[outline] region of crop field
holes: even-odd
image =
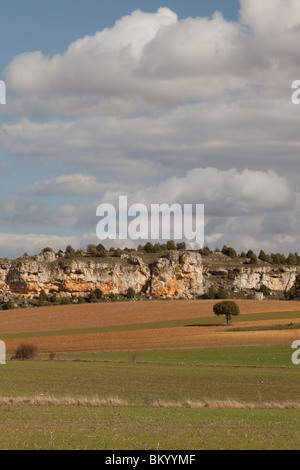
[[[223,318],[217,317],[211,312],[215,301],[157,301],[153,302],[102,303],[86,305],[51,307],[0,313],[0,336],[6,343],[8,353],[12,354],[22,339],[35,344],[42,354],[52,351],[56,353],[99,352],[138,350],[248,346],[291,344],[299,335],[298,330],[282,330],[252,331],[228,332]],[[300,322],[300,302],[266,301],[237,301],[240,307],[241,315],[232,321],[240,327],[245,327],[279,323]]]
[[[6,342],[9,357],[20,343],[32,343],[38,346],[39,352],[37,359],[30,361],[7,361],[6,365],[0,367],[0,449],[29,449],[176,450],[247,449],[299,449],[300,425],[300,367],[292,363],[292,342],[300,339],[300,329],[246,330],[250,327],[298,324],[300,320],[300,302],[273,302],[239,301],[241,315],[235,318],[230,327],[225,326],[225,319],[212,315],[213,301],[160,301],[54,307],[0,313],[0,338]],[[53,361],[49,359],[50,351],[57,353]],[[236,327],[239,331],[227,331]]]

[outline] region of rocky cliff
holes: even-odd
[[[198,253],[185,251],[181,252],[175,251],[150,258],[139,253],[133,254],[125,254],[120,258],[79,258],[73,259],[57,258],[53,252],[17,260],[1,260],[0,265],[0,289],[3,295],[12,294],[26,298],[37,296],[42,289],[48,294],[67,295],[86,295],[98,287],[105,294],[111,293],[118,294],[126,293],[128,288],[132,287],[136,293],[142,293],[152,296],[158,296],[168,298],[191,298],[204,294],[212,285],[236,292],[251,290],[259,290],[263,284],[273,291],[288,291],[294,284],[300,267],[265,265],[249,265],[239,264],[219,254],[210,259],[203,258]]]

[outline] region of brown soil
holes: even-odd
[[[82,352],[131,351],[159,349],[226,347],[234,346],[291,344],[295,340],[300,339],[300,330],[236,332],[227,332],[225,327],[207,327],[187,326],[185,327],[119,332],[83,334],[34,338],[26,338],[25,343],[34,343],[38,348],[40,352]],[[0,335],[13,333],[47,331],[99,327],[184,319],[192,319],[213,316],[212,309],[215,301],[176,301],[132,302],[53,307],[49,307],[19,311],[0,312]],[[240,307],[242,315],[248,313],[262,313],[262,320],[257,322],[241,322],[238,326],[253,326],[257,324],[272,324],[298,322],[298,319],[286,320],[263,321],[263,312],[288,311],[300,311],[300,302],[264,301],[237,301]],[[18,339],[5,340],[8,354],[13,353],[22,340]]]
[[[215,300],[195,300],[191,301],[148,301],[71,305],[4,311],[0,311],[0,334],[10,334],[27,332],[50,331],[83,328],[89,328],[152,322],[209,317],[214,318],[213,307]],[[236,300],[236,302],[240,307],[241,314],[273,312],[286,311],[300,311],[300,302],[268,301]]]

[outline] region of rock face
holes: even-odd
[[[54,253],[45,253],[41,255],[14,260],[0,260],[0,289],[4,295],[9,293],[30,298],[39,294],[42,288],[47,294],[55,293],[61,296],[72,295],[86,295],[98,287],[105,294],[111,293],[118,294],[126,293],[128,288],[132,287],[136,293],[141,293],[168,298],[191,298],[206,293],[211,284],[238,292],[247,289],[259,290],[262,284],[274,291],[287,291],[295,284],[296,276],[300,271],[299,267],[293,267],[289,266],[277,267],[270,265],[227,267],[217,261],[214,266],[204,265],[201,255],[195,252],[179,251],[173,251],[150,261],[138,255],[127,254],[119,258],[102,259],[82,258],[72,259],[56,258]]]
[[[299,267],[287,267],[287,266],[277,269],[263,266],[265,267],[240,268],[235,277],[233,284],[240,290],[244,288],[251,289],[259,289],[263,284],[271,290],[282,291],[287,291],[294,285],[296,276],[299,271]]]
[[[151,267],[151,283],[150,292],[157,296],[170,297],[185,297],[190,298],[204,293],[203,274],[203,268],[200,254],[190,252],[186,252],[181,254],[177,252],[169,252],[165,257],[161,257]]]

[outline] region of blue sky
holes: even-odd
[[[127,194],[132,203],[205,203],[206,223],[206,243],[212,248],[230,245],[239,250],[278,252],[299,251],[300,216],[299,163],[299,108],[291,103],[291,82],[300,78],[300,61],[299,40],[300,6],[298,0],[242,0],[188,1],[146,1],[52,0],[1,0],[0,59],[0,78],[7,83],[7,104],[0,107],[0,256],[18,257],[26,251],[32,254],[49,245],[56,249],[63,248],[70,242],[77,248],[96,241],[96,208],[101,203],[115,203],[120,195]]]

